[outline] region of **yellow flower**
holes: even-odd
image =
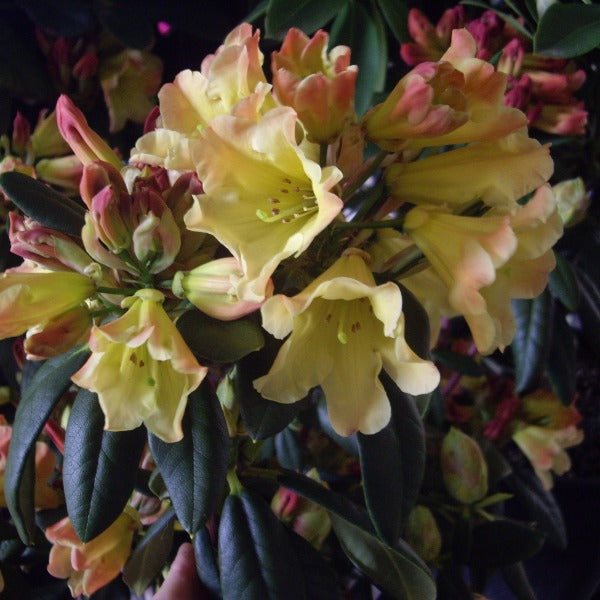
[[[199,178],[203,181],[204,193],[195,197],[195,203],[186,215],[185,222],[190,230],[210,233],[222,243],[240,263],[244,274],[237,286],[239,299],[255,302],[263,301],[270,276],[283,259],[302,253],[312,241],[339,213],[343,205],[341,199],[329,190],[343,177],[336,167],[321,167],[305,155],[296,142],[295,133],[297,119],[296,112],[286,106],[270,110],[259,122],[232,116],[215,117],[203,135],[202,144],[196,147],[194,157]]]
[[[79,273],[62,271],[51,272],[39,270],[31,272],[14,270],[0,275],[0,339],[17,336],[35,326],[44,324],[79,305],[94,292],[95,286],[93,279]]]
[[[68,585],[74,598],[83,594],[90,595],[117,577],[129,556],[134,532],[141,526],[136,510],[128,506],[110,527],[91,541],[84,543],[79,540],[68,517],[47,528],[45,532],[46,537],[53,545],[50,551],[48,569],[50,574],[58,578],[68,578]]]
[[[390,403],[378,376],[383,368],[403,391],[413,394],[429,393],[439,383],[439,373],[431,362],[420,359],[410,348],[404,338],[401,290],[391,282],[377,286],[371,272],[360,255],[355,252],[344,256],[300,293],[290,298],[278,294],[266,301],[261,310],[264,328],[279,339],[291,334],[281,348],[269,373],[254,381],[255,388],[266,398],[283,403],[292,403],[304,397],[311,388],[320,385],[325,393],[330,421],[334,429],[341,435],[349,435],[355,432],[374,433],[386,426],[390,417]]]
[[[175,442],[183,437],[181,422],[186,405],[188,395],[199,386],[207,371],[205,367],[200,366],[161,305],[164,298],[160,292],[150,289],[144,289],[123,300],[121,307],[129,309],[122,317],[103,325],[93,327],[90,338],[91,356],[86,363],[72,378],[76,384],[98,394],[100,403],[106,419],[105,429],[116,431],[133,429],[144,423],[152,433],[167,442]]]

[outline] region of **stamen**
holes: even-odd
[[[342,301],[342,305],[339,312],[338,328],[337,333],[337,338],[340,343],[345,344],[347,343],[348,339],[345,329],[346,322],[347,318],[348,305],[347,301]]]

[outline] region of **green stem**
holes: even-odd
[[[399,218],[397,219],[393,219],[373,221],[367,221],[359,223],[351,222],[337,222],[333,224],[333,229],[380,229],[387,228],[402,227],[405,218]]]
[[[231,468],[233,469],[229,470],[226,476],[227,478],[227,482],[229,486],[231,495],[239,495],[243,489],[243,487],[237,475],[235,468]]]
[[[351,186],[343,192],[342,199],[346,201],[356,192],[379,167],[383,161],[388,156],[388,152],[381,150],[374,158],[366,170],[362,174],[360,178]]]

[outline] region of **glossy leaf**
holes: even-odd
[[[309,35],[318,29],[323,27],[336,16],[349,0],[328,0],[324,2],[320,0],[270,0],[266,14],[265,23],[266,37],[282,41],[289,28],[297,27]]]
[[[220,597],[220,576],[215,551],[213,548],[209,532],[205,527],[201,527],[194,536],[193,542],[196,570],[202,583],[209,591],[216,598]]]
[[[590,350],[600,357],[600,345],[597,343],[600,338],[600,285],[591,275],[581,268],[577,268],[575,271],[580,291],[580,303],[578,309],[578,313],[581,318],[582,324],[582,335],[586,342]]]
[[[99,404],[97,394],[81,388],[73,404],[66,431],[63,471],[63,478],[68,515],[78,536],[83,542],[88,542],[107,529],[122,512],[134,488],[138,465],[146,440],[145,427],[140,427],[131,431],[104,431],[105,418]]]
[[[425,433],[422,421],[413,399],[400,391],[386,375],[382,380],[391,404],[392,414],[390,423],[378,433],[370,435],[357,434],[365,498],[369,514],[379,536],[393,546],[399,538],[402,527],[418,497],[425,469]]]
[[[551,294],[555,297],[570,311],[576,311],[579,301],[579,287],[572,267],[568,260],[559,254],[556,254],[556,266],[549,276],[548,284]]]
[[[405,338],[411,349],[424,359],[429,359],[431,355],[430,348],[430,328],[429,319],[427,313],[420,302],[416,298],[412,292],[400,284],[399,287],[402,294],[402,311],[404,315],[405,323]]]
[[[566,321],[564,311],[558,306],[554,316],[552,327],[553,333],[550,347],[546,362],[546,373],[552,388],[563,404],[567,405],[571,403],[575,397],[577,364],[576,359],[576,335]]]
[[[405,542],[401,542],[394,549],[355,524],[332,513],[331,517],[334,530],[346,555],[379,587],[398,600],[434,600],[436,596],[436,588],[431,574],[424,563],[419,559]]]
[[[600,45],[600,5],[577,3],[571,3],[565,4],[557,2],[548,8],[540,18],[534,40],[534,53],[559,58],[571,58],[585,54]]]
[[[79,237],[84,223],[85,208],[73,200],[47,186],[41,182],[21,173],[13,171],[0,174],[0,186],[9,199],[28,216],[47,227],[52,228],[67,234]]]
[[[440,349],[433,352],[433,355],[436,361],[455,372],[472,377],[480,377],[484,372],[481,366],[471,357],[464,354],[460,354],[449,350]]]
[[[505,566],[528,559],[537,554],[542,547],[546,538],[544,534],[525,523],[503,518],[497,518],[493,521],[487,521],[474,526],[471,533],[470,555],[467,563],[476,567],[493,568]]]
[[[277,459],[281,466],[288,469],[302,470],[304,463],[303,450],[299,442],[298,437],[294,431],[290,427],[286,427],[275,436],[274,440]]]
[[[508,565],[502,569],[502,575],[509,588],[513,591],[517,600],[537,600],[535,593],[528,579],[526,572],[522,563],[519,562],[514,564]]]
[[[382,13],[389,28],[398,42],[408,42],[412,40],[408,30],[408,15],[409,9],[406,3],[402,0],[377,0],[377,4]]]
[[[33,462],[36,440],[54,408],[71,384],[70,377],[82,366],[89,356],[89,352],[81,347],[77,347],[69,352],[46,361],[41,367],[23,391],[23,395],[19,403],[14,421],[8,459],[4,479],[4,488],[7,505],[22,540],[26,543],[32,543],[35,531],[34,494],[34,466]]]
[[[155,522],[151,525],[143,539],[135,549],[123,569],[123,580],[134,592],[138,596],[142,596],[152,581],[163,569],[168,559],[173,543],[173,539],[175,519],[175,512],[170,508]]]
[[[150,433],[149,441],[152,454],[166,485],[179,521],[190,534],[195,533],[216,509],[224,489],[229,456],[229,438],[225,421],[219,402],[209,383],[204,381],[201,387],[190,395],[182,424],[184,436],[180,442],[166,443]]]
[[[517,392],[522,393],[534,388],[538,383],[542,373],[548,348],[550,329],[549,325],[551,304],[549,295],[547,290],[533,300],[513,300],[513,309],[517,325],[517,330],[511,347],[515,366],[515,385]]]
[[[200,358],[223,363],[234,362],[264,346],[264,337],[260,326],[249,318],[232,321],[223,321],[212,318],[198,310],[192,310],[185,313],[178,320],[176,324],[178,329],[189,347]]]
[[[381,15],[377,12],[370,12],[355,0],[348,0],[338,14],[331,28],[330,47],[341,45],[348,45],[352,50],[351,63],[358,65],[359,69],[356,85],[355,107],[358,115],[362,115],[370,105],[373,93],[382,91],[384,87],[387,64],[387,41]]]
[[[252,491],[243,489],[238,495],[228,495],[223,507],[219,528],[219,561],[221,568],[221,584],[223,600],[279,600],[283,598],[287,600],[308,600],[306,593],[300,564],[293,551],[283,524],[276,518],[267,502]]]

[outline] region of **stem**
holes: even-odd
[[[227,472],[227,482],[229,486],[231,495],[239,495],[243,489],[243,487],[237,476],[236,470],[237,469],[233,468]]]
[[[53,419],[49,419],[46,423],[44,427],[45,432],[52,441],[56,447],[59,452],[64,455],[65,436],[65,432],[63,428]]]
[[[95,289],[99,293],[113,294],[122,295],[132,295],[139,291],[138,288],[118,288],[99,286]]]
[[[326,166],[327,162],[327,158],[328,144],[322,143],[321,143],[319,147],[319,163],[321,167],[322,167]]]
[[[376,221],[366,221],[361,223],[349,222],[337,222],[333,224],[333,229],[381,229],[386,228],[401,227],[404,222],[404,218],[400,218],[396,219],[392,219]]]
[[[347,201],[369,178],[379,167],[388,154],[385,150],[380,150],[366,169],[355,183],[343,192],[342,196],[342,200]]]
[[[425,257],[419,246],[413,245],[400,252],[389,260],[384,266],[385,272],[390,275],[398,276],[402,272],[414,267],[420,261]]]

